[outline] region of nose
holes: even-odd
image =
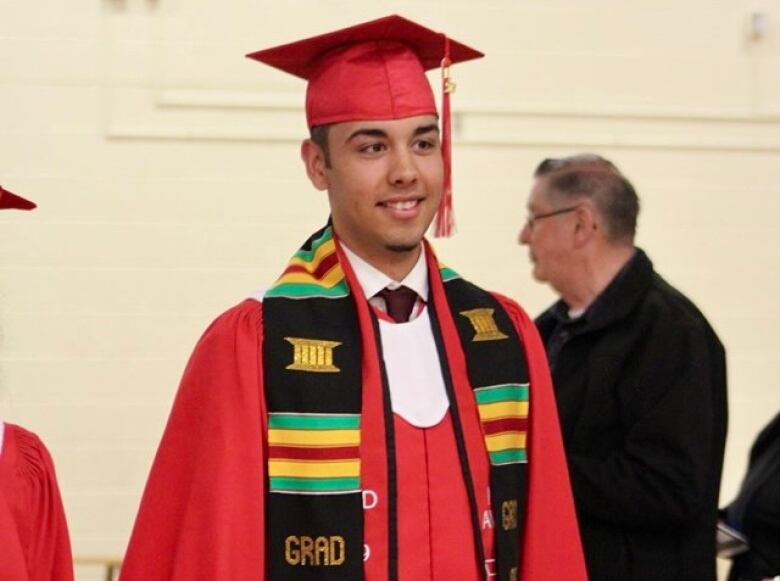
[[[530,238],[531,232],[530,225],[526,222],[521,229],[518,236],[518,243],[522,245],[528,245],[530,242]]]
[[[416,183],[418,176],[418,169],[413,156],[410,152],[402,148],[398,148],[394,153],[392,157],[392,164],[388,178],[391,183],[396,186],[406,186]]]

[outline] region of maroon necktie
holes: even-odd
[[[384,288],[375,295],[384,299],[386,304],[386,311],[395,322],[407,322],[410,316],[417,298],[417,293],[408,287],[402,286],[395,289]]]

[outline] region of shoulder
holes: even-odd
[[[514,300],[498,292],[489,293],[493,296],[507,313],[514,322],[526,325],[531,322],[531,320],[526,311]]]
[[[541,365],[546,368],[547,364],[545,352],[539,331],[534,321],[520,305],[514,300],[499,293],[491,293],[501,307],[504,309],[519,335],[522,344],[533,365]]]
[[[703,314],[691,300],[668,282],[657,272],[653,263],[641,248],[636,248],[636,252],[623,270],[598,299],[608,299],[606,309],[612,309],[616,314],[613,323],[630,325],[635,329],[641,328],[643,333],[663,332],[667,330],[674,333],[703,332],[714,334]]]
[[[470,281],[458,276],[447,281],[447,288],[453,289],[456,295],[473,301],[477,304],[489,304],[495,301],[502,307],[513,320],[516,318],[527,319],[527,315],[517,302],[500,293],[484,289]],[[448,293],[451,298],[453,293]]]
[[[458,277],[447,282],[447,288],[452,289],[448,294],[451,307],[460,307],[473,304],[482,307],[493,307],[497,305],[502,308],[514,325],[520,331],[524,330],[531,321],[527,314],[516,301],[500,293],[487,290],[465,279]]]
[[[245,336],[260,335],[262,328],[262,303],[254,299],[246,299],[218,316],[208,327],[201,338],[201,343],[226,339],[237,336]]]
[[[555,315],[555,310],[559,302],[554,303],[541,313],[535,318],[535,323],[543,337],[547,337],[551,334],[557,323],[557,319]]]
[[[641,357],[654,364],[657,373],[679,374],[684,369],[701,370],[708,365],[717,378],[725,377],[725,348],[705,317],[693,302],[654,271],[647,289],[632,310],[611,328],[610,335],[615,340],[622,340],[627,349],[634,352],[636,357]]]
[[[668,329],[705,335],[717,341],[717,336],[704,315],[692,301],[658,274],[653,272],[652,282],[642,302],[642,310],[643,316],[655,322],[655,324]]]
[[[243,405],[257,393],[262,381],[261,362],[262,336],[261,322],[262,308],[258,301],[246,300],[218,316],[205,331],[197,343],[185,367],[176,397],[168,428],[171,434],[175,433],[183,440],[191,436],[193,421],[203,421],[206,426],[222,422],[227,417],[235,417]]]
[[[4,432],[3,439],[5,451],[6,446],[13,447],[15,451],[21,451],[28,455],[34,456],[39,455],[48,455],[48,451],[42,440],[33,432],[15,424],[9,423],[4,423]]]
[[[204,380],[231,377],[237,373],[239,368],[254,367],[259,355],[259,347],[262,341],[262,305],[259,301],[248,299],[220,314],[202,334],[195,347],[185,369],[183,384],[202,384]]]
[[[249,298],[244,300],[221,314],[213,321],[208,330],[223,330],[232,329],[244,326],[253,326],[261,323],[262,317],[262,302],[253,298]]]
[[[755,440],[751,448],[750,455],[750,461],[753,462],[768,449],[772,447],[776,442],[780,441],[780,413],[778,413],[761,431]]]
[[[34,483],[53,479],[53,464],[50,453],[41,439],[33,432],[14,424],[7,423],[3,425],[2,455],[0,459],[11,469],[11,473],[16,477],[29,482]]]

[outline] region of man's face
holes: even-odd
[[[437,119],[433,114],[389,121],[359,121],[334,124],[330,127],[328,138],[331,166],[323,169],[335,231],[348,247],[379,268],[387,260],[393,261],[401,253],[417,252],[421,240],[437,209],[443,186],[443,167]]]
[[[557,203],[551,199],[547,191],[547,180],[541,176],[534,183],[527,206],[529,219],[520,232],[519,243],[529,246],[529,253],[533,268],[533,275],[536,280],[549,283],[554,288],[559,289],[569,270],[569,266],[574,254],[574,229],[576,218],[574,210],[544,217],[548,213],[556,212],[574,206]]]

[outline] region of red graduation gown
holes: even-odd
[[[399,581],[433,580],[438,581],[479,581],[479,568],[494,572],[493,519],[490,510],[488,486],[480,487],[476,493],[486,559],[489,563],[479,564],[471,532],[470,508],[465,487],[451,485],[462,480],[461,467],[452,427],[451,415],[447,413],[444,419],[434,426],[424,429],[413,426],[396,414],[394,423],[395,429],[398,493]],[[472,477],[486,483],[489,477],[487,461],[484,466],[472,467]]]
[[[262,304],[249,299],[223,314],[205,331],[188,364],[145,490],[120,577],[121,581],[265,580],[265,558],[264,503],[266,484],[265,442],[265,409],[263,397],[262,342]],[[522,578],[527,581],[585,581],[586,575],[553,395],[544,352],[532,321],[514,302],[499,296],[525,343],[528,353],[532,403],[529,439],[530,450],[529,504],[522,558]],[[414,551],[399,547],[400,571],[405,571],[404,554],[414,556]]]
[[[51,458],[45,446],[36,435],[18,426],[5,424],[2,448],[0,452],[0,581],[73,581],[73,567],[69,537],[62,503]]]

